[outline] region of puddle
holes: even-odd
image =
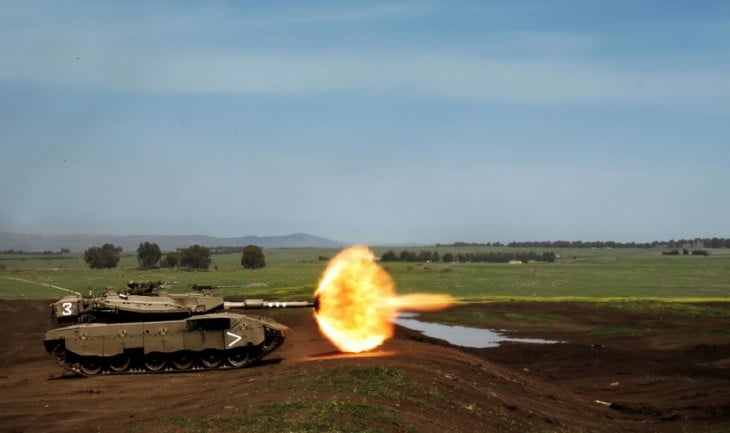
[[[396,320],[397,324],[415,331],[419,331],[426,336],[443,340],[448,342],[453,345],[465,347],[484,348],[497,347],[502,342],[508,341],[513,342],[543,344],[549,344],[560,343],[557,341],[540,339],[520,338],[514,338],[508,337],[500,333],[489,329],[468,327],[457,325],[446,325],[442,324],[425,322],[415,319],[418,315],[414,313],[401,313]]]

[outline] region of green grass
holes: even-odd
[[[238,431],[255,432],[284,431],[309,432],[339,432],[347,425],[347,431],[369,433],[392,431],[416,431],[415,427],[402,417],[392,408],[399,399],[418,394],[421,388],[409,379],[403,370],[376,366],[319,370],[300,377],[295,385],[299,397],[278,401],[264,401],[236,406],[216,417],[197,419],[175,416],[165,420],[172,430],[192,433],[213,431],[234,432]],[[278,395],[277,390],[291,390],[292,384],[289,378],[273,378],[265,390]],[[381,404],[370,404],[375,399]],[[238,400],[234,397],[230,401]]]
[[[326,401],[317,401],[307,398],[290,399],[279,402],[260,403],[237,409],[234,414],[196,420],[178,416],[167,419],[169,425],[176,427],[173,431],[180,431],[192,433],[201,433],[213,431],[232,432],[300,432],[304,433],[329,432],[341,432],[343,425],[347,426],[347,431],[363,433],[373,433],[389,431],[380,425],[392,425],[407,429],[408,426],[401,426],[398,420],[396,411],[388,408],[381,408],[336,397]]]
[[[539,300],[558,301],[605,300],[611,302],[640,299],[687,302],[730,301],[730,249],[710,250],[710,257],[662,256],[659,249],[627,249],[597,250],[557,249],[560,259],[555,263],[534,263],[519,265],[493,264],[431,263],[427,264],[394,262],[383,263],[395,281],[399,293],[448,293],[462,300]],[[12,279],[17,278],[59,286],[84,293],[103,291],[107,286],[122,288],[128,280],[161,280],[170,283],[172,292],[185,291],[188,284],[211,284],[223,287],[217,293],[227,297],[260,297],[290,299],[310,298],[326,265],[319,256],[333,257],[337,249],[298,248],[265,250],[267,267],[257,270],[245,270],[240,264],[240,254],[213,255],[211,269],[206,272],[192,272],[176,269],[138,270],[135,253],[124,253],[117,269],[89,270],[78,253],[58,256],[18,255],[0,254],[0,298],[50,299],[64,295],[60,290]],[[442,255],[446,252],[469,252],[490,249],[485,247],[435,248]],[[378,247],[375,251],[379,256],[388,249]]]
[[[614,302],[609,304],[611,308],[642,313],[652,313],[656,315],[660,315],[664,313],[672,313],[688,317],[719,318],[726,318],[730,317],[730,310],[716,305],[710,305],[704,304],[702,298],[693,298],[689,300],[664,299],[647,301],[637,300],[633,302]]]
[[[282,249],[267,251],[267,267],[257,270],[246,270],[240,264],[241,254],[213,255],[210,270],[206,272],[187,271],[179,269],[161,269],[143,270],[137,269],[136,256],[132,253],[123,254],[118,267],[111,269],[89,269],[78,254],[68,254],[52,261],[40,256],[0,255],[0,264],[5,265],[5,269],[0,271],[0,298],[13,298],[47,299],[63,295],[62,291],[12,279],[17,278],[63,287],[86,294],[89,290],[100,292],[110,286],[121,290],[129,280],[160,280],[169,283],[170,291],[177,292],[186,291],[189,284],[210,284],[223,287],[217,292],[228,297],[257,295],[280,296],[290,299],[297,296],[310,297],[327,262],[316,260],[323,250],[311,249]],[[335,250],[325,250],[329,254]]]
[[[423,425],[431,425],[436,421],[433,417],[434,411],[446,407],[464,414],[477,431],[494,423],[494,413],[473,402],[463,400],[463,396],[449,387],[441,386],[429,378],[409,376],[407,371],[397,368],[378,366],[326,368],[310,372],[293,383],[290,377],[281,378],[273,377],[266,386],[266,393],[274,397],[236,405],[238,400],[246,400],[235,395],[227,399],[227,410],[211,417],[193,417],[175,416],[161,420],[165,427],[164,431],[198,433],[213,431],[254,433],[261,432],[353,432],[370,433],[398,431],[403,432],[418,432]],[[278,389],[290,391],[293,386],[297,395],[280,401]],[[449,426],[442,426],[446,432]]]
[[[353,368],[340,371],[332,371],[324,370],[311,377],[301,377],[298,389],[306,389],[312,391],[325,389],[329,392],[345,393],[349,392],[371,398],[395,398],[400,397],[403,391],[413,391],[416,385],[409,381],[402,370],[384,367],[367,367],[365,368]]]
[[[647,328],[638,328],[621,326],[615,327],[598,327],[591,330],[590,334],[597,337],[607,338],[628,337],[643,337],[652,332],[652,330]]]

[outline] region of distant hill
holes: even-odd
[[[267,248],[322,247],[340,248],[343,244],[332,240],[303,233],[298,233],[280,236],[268,236],[214,237],[203,235],[98,235],[84,234],[50,235],[22,233],[0,232],[0,251],[13,250],[19,250],[31,252],[46,251],[58,251],[63,248],[76,252],[81,252],[92,246],[99,246],[105,243],[110,243],[122,247],[124,251],[136,251],[140,243],[147,241],[157,243],[163,251],[168,251],[187,247],[194,244],[209,247],[242,247],[252,244]]]

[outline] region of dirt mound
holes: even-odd
[[[547,338],[566,342],[559,344],[506,343],[491,349],[459,348],[400,327],[395,338],[375,352],[358,355],[339,354],[319,333],[308,310],[273,311],[268,315],[295,330],[278,352],[254,366],[240,370],[134,375],[113,375],[83,378],[67,375],[42,348],[43,332],[49,327],[48,302],[0,301],[0,368],[0,432],[52,432],[91,431],[108,432],[301,431],[538,432],[715,432],[730,429],[730,346],[727,321],[681,317],[661,318],[662,329],[653,314],[616,312],[612,308],[581,305],[492,304],[464,307],[464,313],[482,310],[485,314],[554,315],[557,308],[566,320],[550,324],[518,325],[515,336]],[[605,328],[632,326],[662,330],[632,337],[598,337],[586,331],[597,321]]]

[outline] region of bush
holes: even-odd
[[[385,262],[394,261],[398,260],[398,258],[393,250],[389,250],[388,252],[384,253],[381,257],[381,261]]]
[[[180,264],[180,252],[176,251],[171,251],[160,261],[160,266],[164,268],[174,268]]]
[[[145,242],[140,244],[137,250],[138,256],[138,263],[140,267],[148,269],[154,267],[161,258],[161,251],[159,245],[155,243]]]
[[[265,257],[262,248],[258,246],[254,245],[247,245],[243,250],[241,261],[242,266],[247,269],[257,269],[265,267]]]
[[[179,266],[194,270],[207,270],[211,263],[211,251],[207,248],[196,244],[180,250],[180,259]]]
[[[91,269],[112,268],[116,267],[120,259],[120,254],[122,251],[122,247],[116,247],[112,244],[108,243],[98,247],[91,247],[84,251],[84,259]]]

